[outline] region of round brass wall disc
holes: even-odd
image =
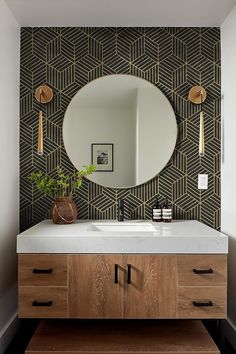
[[[206,90],[201,86],[195,86],[191,88],[188,95],[188,99],[193,103],[198,104],[200,104],[205,101],[206,97]],[[201,95],[201,91],[202,93],[202,98]]]
[[[42,85],[38,87],[35,92],[35,97],[38,102],[40,102],[40,92],[41,94],[41,103],[47,103],[51,101],[53,97],[53,92],[51,88],[49,86],[45,85]]]

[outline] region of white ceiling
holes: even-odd
[[[105,26],[118,26],[122,27],[129,26],[171,26],[220,26],[227,15],[236,3],[236,0],[5,0],[17,20],[21,26],[96,26],[100,27]]]

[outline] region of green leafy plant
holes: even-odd
[[[28,179],[28,180],[35,184],[38,190],[46,194],[51,197],[56,198],[62,198],[68,196],[72,196],[76,191],[76,189],[81,187],[83,180],[83,178],[87,176],[92,174],[96,169],[95,165],[82,166],[85,168],[82,170],[78,170],[75,174],[75,176],[66,175],[63,171],[61,167],[57,167],[57,177],[53,178],[41,172],[42,171],[32,172]]]

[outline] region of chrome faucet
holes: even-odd
[[[118,201],[118,221],[124,221],[124,199],[120,198]]]

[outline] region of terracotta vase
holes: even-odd
[[[63,198],[55,198],[53,202],[51,213],[52,221],[56,224],[70,224],[75,222],[77,218],[77,209],[76,205],[71,198],[72,197],[65,197]]]

